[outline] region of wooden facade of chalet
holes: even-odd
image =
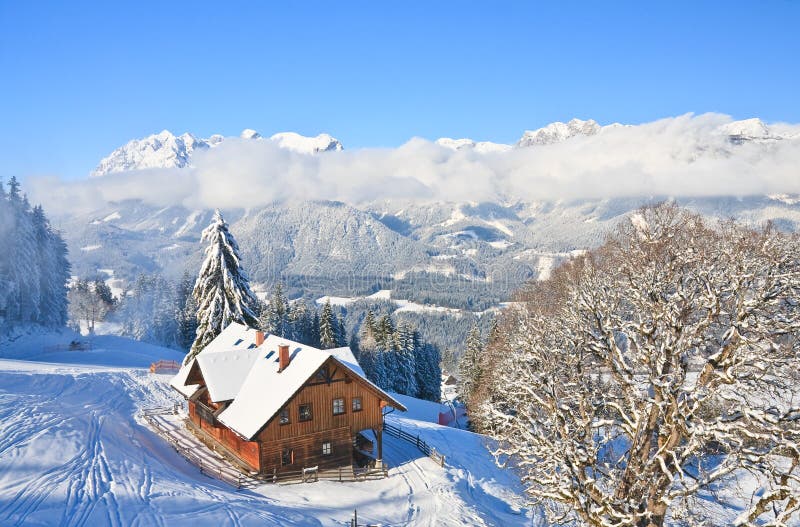
[[[376,443],[372,450],[379,465],[382,459],[383,408],[388,405],[402,410],[406,409],[337,358],[330,356],[320,367],[313,371],[297,390],[285,400],[279,411],[263,424],[253,436],[246,438],[224,424],[218,417],[232,401],[212,402],[201,368],[197,362],[192,365],[184,384],[200,386],[188,399],[189,418],[195,426],[252,470],[262,474],[279,474],[283,472],[295,472],[305,467],[334,468],[353,464],[356,438],[360,431],[372,430]],[[291,368],[286,351],[287,365],[280,368]]]

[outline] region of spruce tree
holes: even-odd
[[[269,304],[263,309],[260,319],[260,326],[263,331],[267,333],[286,338],[290,338],[289,309],[288,301],[283,292],[283,288],[281,284],[277,283],[274,288]]]
[[[197,323],[196,313],[197,309],[197,304],[192,294],[194,280],[188,272],[185,272],[177,290],[176,311],[176,317],[178,321],[178,348],[188,351],[196,337]]]
[[[31,207],[27,199],[21,192],[20,184],[13,176],[9,182],[9,192],[0,183],[0,247],[5,248],[0,254],[0,311],[4,314],[0,324],[35,323],[50,327],[63,327],[66,321],[67,293],[66,285],[70,272],[65,243],[59,234],[52,229],[41,206]]]
[[[202,233],[202,241],[208,244],[202,266],[193,291],[193,296],[197,304],[197,336],[185,360],[186,364],[231,323],[236,322],[252,327],[258,327],[257,307],[259,302],[250,288],[248,277],[241,265],[241,260],[238,245],[218,209],[211,223]]]
[[[343,315],[339,313],[336,318],[337,325],[336,327],[337,347],[344,347],[348,345],[348,340],[346,327]]]
[[[304,301],[301,298],[289,307],[288,317],[290,330],[290,334],[289,338],[301,343],[314,346],[318,338],[315,339],[314,328],[314,320],[310,310]]]
[[[415,351],[415,343],[413,327],[406,323],[402,323],[398,325],[395,335],[395,344],[393,352],[394,363],[393,388],[395,392],[415,397],[418,395],[418,386],[416,378]]]
[[[380,361],[379,353],[375,336],[375,319],[371,310],[367,312],[365,319],[362,323],[359,332],[359,340],[358,344],[359,362],[367,378],[379,385],[382,383],[383,371],[383,365]]]
[[[309,345],[319,348],[320,346],[320,319],[319,314],[315,309],[311,322],[311,330],[310,341]]]
[[[461,394],[467,403],[469,404],[471,396],[477,386],[480,382],[482,374],[481,357],[483,349],[483,344],[478,326],[475,324],[467,337],[466,348],[459,364],[459,373],[461,385]]]
[[[70,266],[67,257],[66,245],[58,233],[52,230],[41,206],[37,205],[32,212],[32,219],[36,242],[36,257],[39,263],[39,287],[40,293],[38,313],[38,323],[48,327],[62,327],[66,324],[67,316],[67,291],[66,284],[69,278]]]
[[[418,397],[422,399],[439,402],[441,398],[441,361],[439,348],[432,344],[421,342],[416,332],[414,337],[417,342],[415,349],[415,357],[416,375],[418,387]]]
[[[324,305],[319,324],[319,333],[320,349],[332,349],[338,347],[339,338],[338,337],[338,323],[333,313],[329,299]]]

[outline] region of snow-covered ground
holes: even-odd
[[[129,526],[224,525],[346,525],[356,508],[362,521],[386,525],[530,525],[529,511],[519,508],[520,484],[511,474],[496,468],[479,435],[414,419],[428,417],[429,403],[410,401],[411,415],[391,414],[387,420],[420,437],[447,456],[446,467],[440,467],[409,444],[387,436],[383,455],[391,468],[389,479],[352,483],[322,482],[292,485],[264,485],[239,491],[220,481],[203,475],[144,424],[138,413],[144,408],[169,405],[181,399],[167,385],[168,376],[149,374],[145,367],[157,359],[180,359],[179,352],[109,336],[95,337],[91,351],[54,350],[77,336],[66,331],[55,335],[24,334],[0,342],[0,475],[0,525]]]
[[[329,301],[331,305],[346,306],[360,300],[379,300],[392,302],[397,308],[396,312],[420,312],[447,313],[458,316],[468,312],[464,310],[427,304],[422,304],[408,300],[392,298],[391,294],[391,290],[380,290],[368,296],[345,297],[325,296],[316,299],[316,304],[323,305]],[[497,307],[488,309],[484,311],[475,311],[471,313],[479,316],[489,312],[493,312],[501,308],[506,307],[506,303],[502,303]]]

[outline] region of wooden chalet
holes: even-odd
[[[382,464],[383,409],[388,406],[405,412],[405,407],[367,379],[349,348],[321,350],[236,324],[231,324],[172,379],[171,385],[187,398],[190,423],[206,441],[220,447],[252,470],[264,474],[293,472],[305,467],[333,468],[353,464],[358,435],[375,438],[374,455],[377,467]]]

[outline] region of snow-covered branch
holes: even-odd
[[[557,269],[548,281],[533,284],[521,293],[519,307],[506,311],[500,334],[487,355],[481,388],[476,391],[479,424],[500,441],[496,454],[520,473],[532,502],[553,513],[549,521],[599,526],[660,526],[672,517],[702,516],[709,507],[688,507],[701,491],[734,485],[734,481],[758,481],[761,489],[741,521],[783,525],[797,516],[800,473],[796,462],[800,448],[798,361],[800,355],[800,244],[797,237],[780,233],[769,226],[757,232],[728,222],[710,228],[700,218],[670,204],[643,209],[602,247]],[[723,510],[728,506],[722,498],[711,507]]]

